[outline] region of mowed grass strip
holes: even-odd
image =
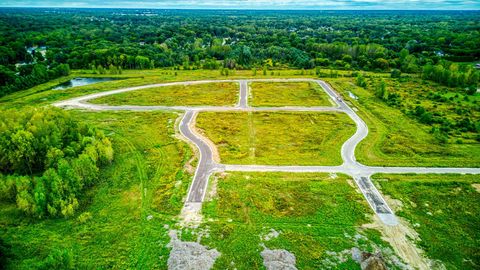
[[[217,147],[219,151],[221,162],[228,164],[253,164],[276,165],[338,165],[342,163],[340,151],[342,143],[355,133],[355,125],[346,114],[333,112],[274,112],[224,112],[220,113],[208,112],[201,112],[197,118],[197,126]]]
[[[249,84],[251,96],[249,103],[253,106],[269,106],[273,107],[284,106],[332,106],[328,96],[320,86],[313,82],[251,82]]]
[[[177,105],[194,106],[206,105],[211,106],[232,106],[236,104],[238,100],[238,95],[239,87],[237,83],[229,82],[221,82],[217,83],[203,83],[187,85],[174,85],[170,86],[149,88],[121,93],[92,100],[89,102],[97,104],[120,105],[158,105],[173,106]]]
[[[356,191],[349,177],[344,175],[332,177],[328,174],[300,173],[229,172],[217,175],[216,197],[212,200],[204,203],[203,210],[210,237],[202,238],[202,243],[211,248],[217,248],[222,255],[216,261],[214,269],[263,269],[263,260],[260,254],[263,250],[262,244],[271,249],[285,249],[296,255],[297,269],[360,269],[359,265],[351,259],[350,250],[353,247],[371,251],[374,243],[379,246],[386,246],[375,231],[360,229],[361,225],[370,221],[367,215],[373,213],[360,193]],[[331,251],[340,252],[346,250],[349,254],[343,262],[335,262],[335,255],[331,256]],[[280,233],[277,238],[265,239],[264,236],[272,229]],[[327,259],[332,259],[335,265],[330,265]],[[355,242],[354,235],[363,240]]]
[[[439,260],[444,263],[447,269],[479,269],[480,265],[480,178],[476,175],[375,175],[374,179],[383,193],[402,202],[401,209],[397,210],[396,214],[405,218],[413,225],[415,230],[420,236],[419,244],[429,258]]]
[[[403,166],[476,167],[480,167],[480,143],[474,141],[458,143],[452,140],[443,144],[439,143],[431,132],[431,127],[421,124],[407,116],[399,110],[389,106],[374,96],[373,92],[354,85],[352,78],[343,78],[339,79],[328,79],[329,83],[356,107],[357,113],[366,123],[369,129],[369,134],[358,146],[356,152],[357,160],[364,164],[374,166]],[[348,92],[351,92],[358,97],[358,101],[350,98]]]

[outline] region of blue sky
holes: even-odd
[[[364,10],[373,9],[399,9],[403,10],[410,9],[443,9],[447,10],[458,9],[480,9],[480,0],[308,0],[300,0],[296,1],[290,0],[179,0],[175,1],[167,0],[101,0],[69,0],[65,1],[57,0],[0,0],[0,6],[47,7],[110,7],[133,8],[172,8],[195,9],[360,9]]]

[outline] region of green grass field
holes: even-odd
[[[282,106],[332,106],[332,104],[329,100],[328,96],[318,84],[311,82],[253,82],[249,84],[251,96],[249,103],[253,106],[275,106],[273,107]]]
[[[2,203],[0,207],[0,238],[9,248],[7,256],[7,269],[31,269],[55,249],[68,249],[73,251],[77,269],[145,269],[166,268],[169,251],[166,245],[170,240],[163,224],[173,224],[172,218],[178,214],[183,205],[182,201],[190,181],[190,176],[183,171],[183,165],[191,156],[191,151],[188,145],[172,137],[174,130],[173,124],[178,115],[162,113],[120,113],[106,112],[96,113],[74,112],[76,117],[100,128],[111,138],[115,153],[113,164],[101,170],[101,180],[82,199],[83,204],[77,216],[70,219],[56,219],[36,220],[27,218],[13,205]],[[154,218],[147,220],[149,215]]]
[[[176,216],[180,213],[191,177],[183,168],[192,155],[190,146],[174,137],[175,113],[94,112],[72,111],[75,117],[101,129],[112,141],[115,153],[114,162],[101,170],[101,180],[83,196],[81,208],[76,216],[69,219],[53,219],[37,220],[25,217],[14,205],[0,202],[0,244],[8,246],[6,257],[8,269],[31,269],[55,250],[71,250],[78,269],[165,269],[169,253],[166,224],[178,228]],[[388,244],[382,241],[378,231],[361,228],[362,224],[369,223],[372,212],[363,198],[346,176],[331,177],[324,174],[254,173],[230,173],[218,176],[217,197],[204,204],[205,219],[199,230],[209,231],[210,236],[202,238],[201,243],[222,253],[214,269],[263,269],[260,253],[264,247],[286,249],[296,255],[298,269],[359,269],[348,251],[353,246],[372,251],[380,247],[392,269]],[[233,164],[300,165],[341,165],[340,146],[355,132],[355,125],[345,114],[332,112],[313,113],[299,112],[233,112],[223,113],[203,112],[198,115],[197,127],[218,146],[222,163]],[[480,264],[478,217],[480,197],[477,190],[480,184],[477,176],[427,175],[423,176],[377,175],[375,181],[384,193],[403,202],[403,208],[397,213],[408,220],[421,237],[420,246],[430,258],[443,261],[448,269],[477,269]],[[430,132],[430,128],[408,117],[399,109],[393,108],[374,97],[372,91],[354,86],[352,77],[326,80],[358,109],[358,113],[369,127],[369,135],[357,148],[357,159],[364,164],[384,166],[480,166],[480,145],[471,134],[457,134],[445,144],[440,144]],[[72,75],[0,98],[0,109],[47,105],[58,100],[126,87],[165,82],[210,79],[275,78],[314,78],[312,71],[284,70],[274,74],[253,76],[251,71],[239,71],[228,77],[219,75],[219,71],[178,71],[158,70],[126,71],[121,75],[95,75],[85,71],[73,71]],[[464,96],[441,90],[441,94],[449,99],[445,104],[429,103],[426,94],[437,86],[416,81],[401,82],[385,78],[385,74],[378,74],[387,80],[389,91],[400,94],[408,106],[414,106],[417,92],[419,104],[455,120],[454,108],[459,105],[474,111],[478,105],[478,95],[466,100]],[[236,103],[237,95],[228,86],[213,97],[200,95],[205,89],[174,89],[171,98],[160,95],[147,96],[149,89],[132,99],[128,96],[111,96],[112,102],[132,102],[169,105],[228,105]],[[301,92],[292,94],[288,86],[274,87],[268,82],[253,89],[253,106],[322,106],[328,99],[304,85]],[[69,79],[82,76],[115,77],[123,79],[64,90],[48,90]],[[194,239],[199,231],[183,229],[182,240]],[[278,237],[267,241],[262,238],[272,229],[281,233]],[[348,90],[359,97],[358,101],[348,97]]]
[[[150,88],[122,93],[91,100],[90,103],[114,105],[141,105],[190,106],[200,105],[221,106],[232,106],[236,104],[238,100],[238,95],[239,87],[237,83],[219,82],[221,83],[211,83],[187,85],[178,85],[162,87]]]
[[[479,142],[466,140],[461,143],[451,140],[445,144],[440,144],[430,132],[431,127],[421,124],[407,116],[399,110],[391,107],[376,98],[371,91],[355,86],[352,78],[343,78],[339,79],[325,79],[358,109],[357,113],[366,123],[369,128],[369,134],[359,145],[356,151],[357,160],[367,165],[380,166],[429,166],[480,167],[480,146]],[[357,96],[358,100],[353,99],[348,96],[348,90]]]
[[[325,113],[295,112],[257,112],[253,113],[239,112],[214,113],[210,112],[201,112],[197,118],[197,127],[211,140],[217,145],[222,163],[231,164],[255,164],[278,165],[338,165],[342,163],[340,152],[341,145],[355,132],[355,125],[346,114],[331,112]]]
[[[342,175],[331,177],[327,174],[263,173],[239,173],[218,174],[217,194],[214,199],[204,204],[203,212],[206,220],[203,228],[208,228],[210,237],[203,237],[201,243],[211,248],[217,248],[222,254],[215,263],[214,269],[263,269],[263,261],[260,254],[263,249],[262,244],[271,249],[285,249],[295,255],[298,269],[360,269],[359,265],[351,259],[350,248],[357,247],[363,250],[388,249],[388,245],[381,240],[377,231],[359,228],[363,224],[369,222],[367,216],[373,214],[363,197],[348,182],[349,177]],[[280,233],[279,237],[268,240],[262,238],[272,229]],[[343,262],[339,261],[340,255],[345,253]]]
[[[381,187],[382,193],[402,202],[401,210],[396,213],[407,219],[412,225],[417,224],[413,227],[419,234],[421,239],[419,245],[431,259],[439,260],[444,263],[447,269],[480,269],[480,233],[479,229],[480,223],[480,178],[475,175],[374,175],[377,186]]]

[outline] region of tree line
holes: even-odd
[[[82,192],[96,183],[99,177],[99,168],[111,162],[113,158],[113,150],[110,141],[102,132],[77,121],[66,111],[55,108],[29,108],[21,111],[15,110],[4,111],[0,120],[0,199],[5,201],[14,202],[21,211],[30,216],[38,218],[63,216],[67,217],[72,216],[79,207]]]
[[[111,9],[100,10],[82,9],[68,9],[53,13],[48,9],[0,9],[0,85],[7,93],[30,86],[29,81],[43,81],[28,78],[21,82],[31,68],[16,68],[17,63],[42,64],[52,73],[49,78],[55,77],[53,70],[62,63],[73,69],[90,69],[101,74],[119,72],[126,69],[148,69],[158,67],[170,67],[188,69],[245,69],[260,68],[277,69],[288,68],[311,69],[317,67],[352,70],[385,71],[396,69],[406,73],[428,73],[429,68],[437,66],[446,60],[457,61],[474,61],[480,58],[480,38],[477,20],[479,11],[370,11],[366,12],[340,11],[332,12],[310,11],[292,11],[288,12],[262,11],[125,10]],[[45,57],[37,50],[33,52],[31,48],[46,48]],[[450,84],[462,81],[460,75],[450,80]],[[66,74],[66,66],[62,66],[62,71]]]

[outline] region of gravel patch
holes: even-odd
[[[260,253],[264,261],[264,265],[267,270],[297,270],[296,265],[296,259],[294,255],[286,250],[280,249],[271,250],[266,248]]]
[[[206,270],[211,269],[216,259],[220,256],[220,252],[215,249],[208,249],[200,244],[195,242],[184,242],[178,239],[176,230],[171,230],[169,234],[171,241],[168,246],[172,248],[167,264],[169,270]]]

